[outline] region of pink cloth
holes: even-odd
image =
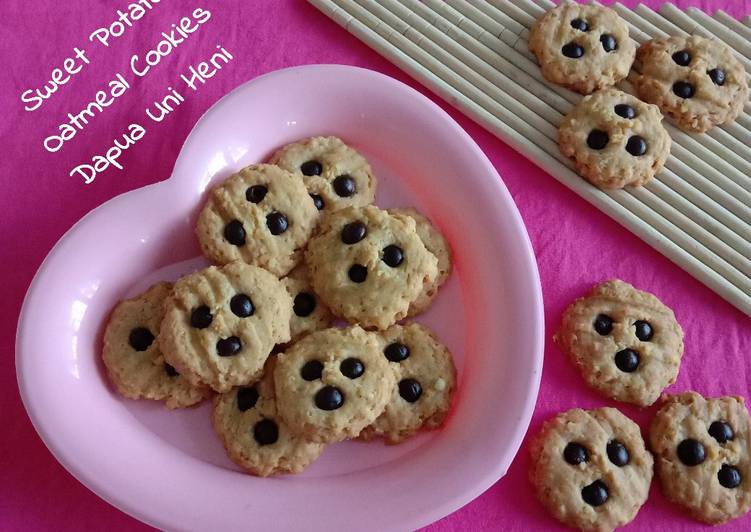
[[[4,0],[0,28],[4,74],[0,79],[3,115],[0,126],[5,151],[0,159],[2,223],[0,227],[0,276],[3,286],[0,329],[0,424],[4,432],[0,448],[0,529],[17,530],[143,529],[147,528],[105,503],[65,472],[37,437],[23,409],[16,387],[13,362],[15,327],[23,296],[39,264],[58,238],[86,213],[115,195],[167,178],[183,141],[201,114],[222,95],[246,80],[278,68],[307,63],[343,63],[379,70],[427,93],[427,91],[305,2],[268,0],[179,3],[161,2],[106,48],[87,42],[88,33],[115,20],[117,7],[125,8],[128,2]],[[751,333],[749,320],[683,271],[444,102],[430,95],[474,137],[496,166],[520,208],[537,255],[545,299],[547,338],[544,373],[531,431],[536,431],[545,418],[572,407],[617,406],[645,427],[656,409],[639,410],[605,400],[587,389],[573,368],[550,340],[565,305],[597,281],[618,276],[656,294],[673,309],[686,332],[686,350],[679,378],[670,391],[697,390],[705,394],[739,394],[749,397]],[[209,57],[217,44],[227,48],[235,59],[159,125],[152,125],[145,136],[120,158],[125,170],[108,169],[89,186],[67,173],[113,143],[131,121],[141,121],[146,104],[163,95],[167,85],[192,64]],[[431,526],[431,530],[546,530],[557,525],[535,500],[527,480],[528,455],[525,444],[506,477],[472,503]],[[200,6],[213,15],[143,79],[125,75],[132,87],[56,153],[46,153],[41,143],[54,132],[67,112],[77,113],[118,72],[129,73],[129,55],[146,51],[159,40],[159,34]],[[37,111],[25,112],[19,96],[25,89],[41,86],[72,52],[74,46],[86,48],[90,62]],[[655,484],[648,502],[629,529],[681,530],[699,526],[666,501]],[[751,1],[677,1],[680,6],[697,5],[708,11],[721,7],[738,18],[751,13]],[[728,524],[730,531],[751,529],[751,516]]]

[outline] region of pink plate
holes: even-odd
[[[518,211],[493,166],[469,136],[439,107],[411,88],[384,75],[353,67],[322,65],[280,70],[249,82],[222,99],[199,121],[183,146],[171,179],[118,196],[86,215],[58,242],[37,273],[23,304],[17,335],[17,375],[22,398],[33,424],[52,453],[80,481],[116,507],[158,528],[183,530],[296,529],[411,529],[430,523],[472,500],[505,474],[523,438],[535,404],[542,367],[543,328],[541,288],[532,249]],[[459,390],[446,427],[398,446],[353,442],[332,445],[304,474],[262,480],[242,473],[226,456],[210,426],[209,405],[171,413],[155,402],[123,400],[108,383],[99,357],[101,337],[109,311],[118,300],[159,279],[172,279],[203,264],[192,228],[208,188],[242,166],[264,160],[279,145],[314,134],[335,134],[356,147],[371,161],[379,181],[379,206],[415,206],[429,216],[448,238],[454,250],[455,272],[422,321],[433,327],[453,351],[459,370]]]

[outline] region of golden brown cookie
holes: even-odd
[[[290,324],[291,341],[296,341],[308,333],[330,327],[334,319],[330,311],[313,290],[309,280],[306,266],[302,264],[297,267],[286,277],[282,281],[293,302],[293,309]]]

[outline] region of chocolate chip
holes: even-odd
[[[319,409],[329,411],[338,409],[344,404],[344,397],[341,391],[335,387],[326,385],[316,393],[314,398],[315,404]]]
[[[733,429],[730,424],[724,421],[714,421],[710,426],[708,430],[709,433],[718,443],[723,444],[734,439],[734,433]]]
[[[345,174],[336,177],[333,182],[333,186],[334,190],[338,196],[343,197],[350,197],[355,194],[356,190],[356,185],[354,180],[350,176]]]
[[[416,402],[422,394],[422,387],[415,379],[407,378],[402,380],[398,383],[399,395],[406,401],[412,403]]]
[[[585,32],[589,31],[589,27],[587,23],[587,22],[582,19],[578,18],[574,19],[570,22],[571,27],[580,31]]]
[[[293,310],[296,316],[303,317],[309,316],[316,308],[316,299],[311,293],[302,292],[295,296],[293,304]]]
[[[179,376],[179,372],[171,365],[170,364],[165,362],[164,365],[164,369],[166,374],[170,377],[174,377]]]
[[[154,336],[148,328],[142,327],[138,327],[131,330],[128,341],[130,346],[135,350],[141,352],[147,350],[154,340]]]
[[[717,476],[720,484],[724,487],[730,489],[737,488],[741,484],[742,480],[741,474],[738,468],[725,464],[724,464],[719,471]]]
[[[570,442],[565,447],[563,455],[566,462],[572,465],[577,465],[581,463],[588,462],[589,458],[587,448],[580,444],[575,442]]]
[[[674,94],[679,97],[686,99],[693,97],[694,93],[694,89],[693,85],[687,82],[682,81],[678,81],[673,84],[672,89]]]
[[[383,351],[385,356],[389,361],[394,362],[400,362],[406,359],[410,356],[410,352],[409,347],[399,342],[395,342],[388,345]]]
[[[347,224],[343,227],[340,236],[341,240],[344,244],[351,245],[361,241],[367,234],[367,229],[364,223],[360,221],[356,221]]]
[[[348,272],[349,279],[356,283],[361,283],[365,281],[367,277],[368,271],[366,267],[358,264],[354,264],[356,265],[351,266]]]
[[[278,440],[279,432],[277,424],[273,420],[267,419],[263,419],[254,424],[253,433],[255,441],[261,446],[273,444]]]
[[[591,149],[600,150],[604,149],[607,145],[609,141],[609,137],[606,132],[598,129],[593,129],[589,134],[587,138],[587,144]]]
[[[323,199],[320,195],[316,194],[310,194],[315,206],[319,211],[323,209],[325,205]]]
[[[288,228],[288,221],[285,215],[281,213],[275,211],[267,215],[266,220],[267,229],[268,228],[272,235],[279,235],[285,232]]]
[[[672,58],[675,63],[681,66],[687,66],[691,63],[692,57],[688,50],[682,50],[676,52],[672,54]]]
[[[314,160],[310,160],[305,162],[300,166],[300,170],[303,175],[307,176],[320,175],[323,170],[322,164]]]
[[[617,466],[622,467],[626,465],[630,462],[630,456],[628,451],[624,445],[618,440],[613,440],[608,443],[606,448],[607,454],[611,462]]]
[[[584,48],[580,45],[573,42],[569,42],[562,47],[561,51],[564,56],[577,59],[582,57],[584,54]]]
[[[617,352],[615,356],[615,363],[618,369],[624,372],[629,373],[636,371],[639,365],[640,359],[639,355],[635,350],[627,348]]]
[[[607,315],[603,314],[598,314],[594,322],[594,328],[599,335],[605,336],[611,333],[613,326],[613,321],[611,317]]]
[[[725,82],[726,76],[724,70],[720,68],[715,68],[708,71],[707,72],[711,79],[714,84],[719,86],[723,86]]]
[[[350,357],[344,360],[340,365],[340,370],[342,374],[350,379],[356,379],[360,377],[364,372],[364,366],[361,360],[357,358]]]
[[[643,137],[636,135],[632,135],[628,140],[626,146],[626,151],[634,156],[640,156],[645,154],[647,150],[647,143]]]
[[[694,439],[690,438],[682,441],[677,447],[677,453],[678,457],[682,463],[688,466],[695,466],[704,462],[706,456],[705,449],[702,443]]]
[[[617,49],[617,41],[613,35],[607,34],[602,34],[600,37],[600,41],[605,52],[611,52]]]
[[[634,324],[636,337],[641,341],[650,341],[652,338],[654,333],[652,327],[650,323],[644,320],[637,320]]]
[[[248,202],[254,203],[258,203],[263,200],[266,195],[268,191],[267,187],[263,185],[255,185],[250,187],[246,191],[246,198]]]
[[[219,339],[216,344],[217,355],[224,357],[236,355],[242,348],[242,344],[239,338],[235,336],[233,336],[223,339]]]
[[[241,246],[245,244],[246,236],[246,232],[242,223],[238,220],[233,220],[227,224],[224,229],[224,238],[230,243],[236,246]]]
[[[399,266],[403,262],[404,258],[403,252],[401,248],[395,245],[387,245],[382,251],[382,259],[389,267],[395,268]]]
[[[249,296],[245,294],[237,294],[230,299],[230,309],[235,315],[241,318],[249,317],[254,314],[254,306]]]
[[[597,480],[581,489],[581,493],[583,500],[590,505],[596,507],[601,505],[607,501],[609,496],[607,485],[601,480]]]
[[[259,398],[258,392],[254,386],[237,389],[237,407],[240,411],[244,412],[255,406]]]
[[[620,116],[627,119],[633,119],[636,117],[636,113],[635,109],[631,106],[627,104],[617,104],[614,108],[615,113]]]
[[[211,324],[213,320],[213,316],[208,306],[203,305],[194,309],[191,314],[191,326],[198,329],[203,329],[207,327]]]
[[[304,380],[309,381],[313,381],[321,378],[324,367],[320,361],[316,360],[312,360],[305,363],[301,369],[301,376]]]

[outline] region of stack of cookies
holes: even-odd
[[[451,353],[427,327],[411,321],[396,323],[425,311],[451,272],[451,252],[446,240],[427,218],[412,209],[383,210],[373,205],[377,181],[366,158],[336,137],[313,137],[284,146],[265,164],[251,165],[230,176],[211,191],[195,229],[203,253],[214,265],[170,283],[158,283],[134,298],[120,302],[113,311],[104,336],[103,359],[109,376],[120,393],[128,398],[163,400],[169,408],[188,407],[214,395],[213,424],[230,457],[247,471],[259,476],[301,472],[321,454],[325,445],[351,438],[380,438],[395,445],[421,431],[439,427],[447,416],[456,384],[456,373]],[[334,327],[338,317],[345,326]]]

